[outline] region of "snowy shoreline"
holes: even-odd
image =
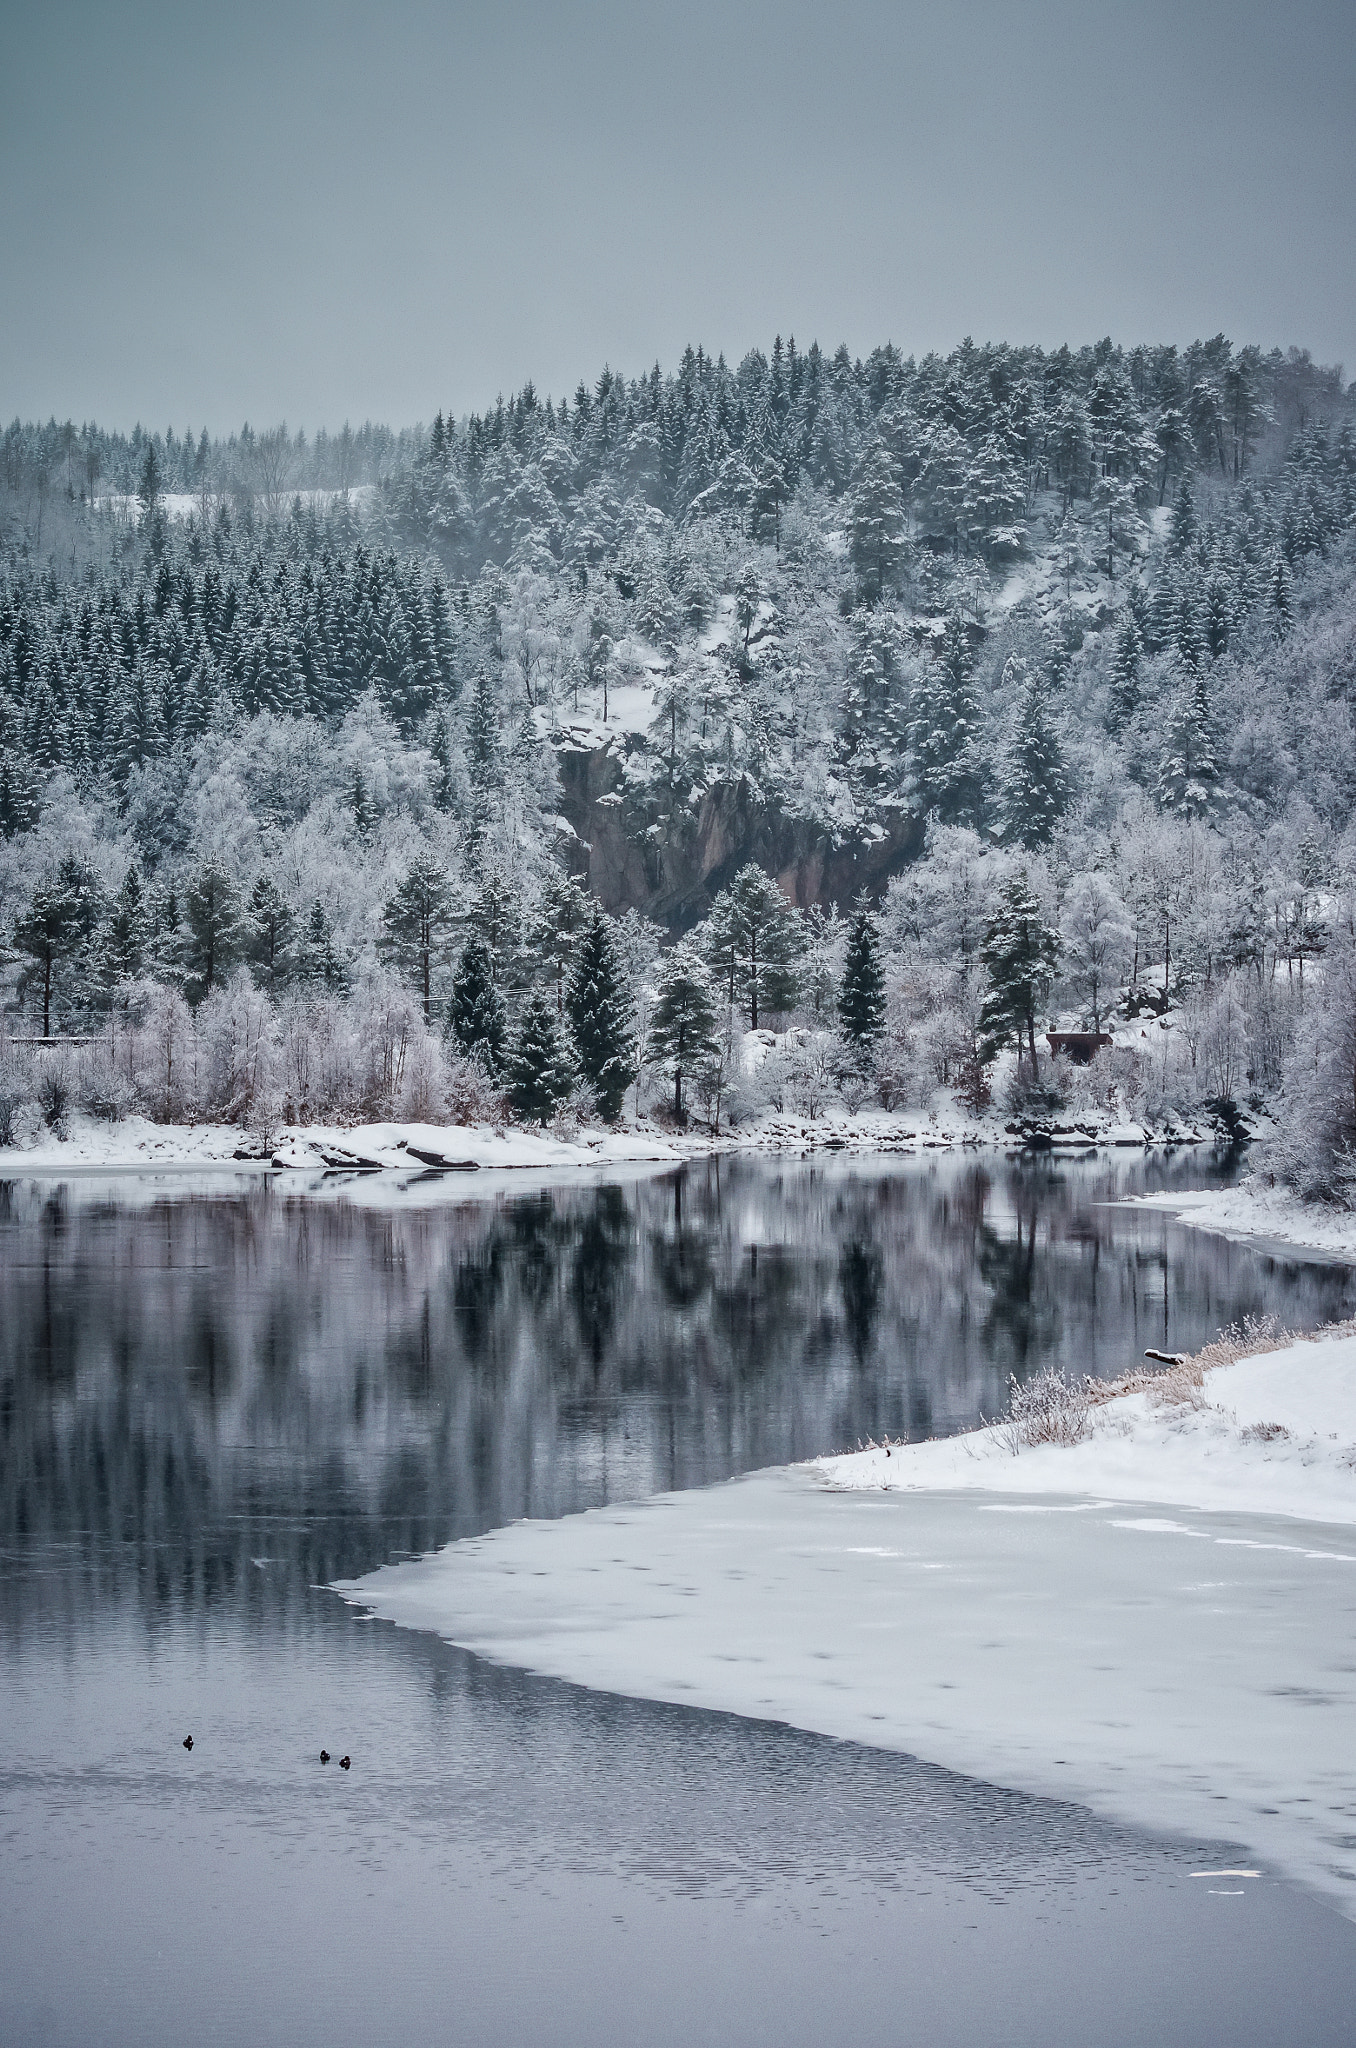
[[[1185,1836],[1244,1844],[1248,1858],[1318,1889],[1356,1917],[1356,1776],[1348,1746],[1356,1699],[1356,1339],[1344,1334],[1242,1359],[1208,1373],[1198,1402],[1157,1409],[1146,1391],[1105,1403],[1084,1443],[1011,1452],[1001,1426],[934,1443],[879,1448],[551,1521],[526,1521],[336,1586],[343,1598],[377,1618],[435,1633],[490,1660],[606,1691],[752,1716],[907,1753],[985,1781],[1079,1802],[1108,1817]]]
[[[1356,1261],[1356,1213],[1302,1201],[1280,1189],[1266,1187],[1251,1176],[1231,1188],[1185,1193],[1157,1193],[1124,1198],[1117,1206],[1146,1208],[1168,1214],[1182,1224],[1220,1234],[1238,1242],[1279,1245],[1343,1260]]]
[[[30,1148],[0,1148],[0,1177],[45,1177],[86,1173],[136,1173],[192,1169],[402,1176],[491,1169],[567,1169],[642,1163],[675,1163],[719,1153],[917,1154],[968,1149],[1012,1153],[1032,1150],[1021,1133],[960,1116],[943,1119],[869,1109],[850,1115],[810,1118],[770,1112],[730,1133],[679,1132],[645,1123],[581,1128],[573,1137],[521,1125],[449,1125],[408,1122],[282,1126],[265,1140],[232,1124],[159,1124],[135,1114],[113,1123],[76,1113],[64,1139],[47,1132]],[[1037,1148],[1056,1157],[1086,1156],[1089,1152],[1212,1144],[1215,1135],[1194,1130],[1157,1138],[1137,1125],[1062,1128]]]

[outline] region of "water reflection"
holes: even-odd
[[[303,1199],[265,1182],[235,1193],[143,1199],[15,1182],[0,1190],[0,1541],[74,1543],[97,1580],[132,1578],[147,1605],[262,1597],[248,1560],[264,1546],[291,1566],[269,1583],[303,1587],[526,1514],[550,1515],[850,1445],[866,1435],[948,1433],[1002,1408],[1009,1372],[1023,1377],[1049,1360],[1100,1373],[1119,1372],[1149,1343],[1190,1346],[1241,1314],[1273,1309],[1298,1327],[1352,1311],[1356,1289],[1348,1269],[1264,1256],[1104,1204],[1156,1171],[1140,1162],[1029,1166],[975,1159],[826,1166],[720,1159],[651,1181],[567,1187],[396,1213]],[[30,1571],[10,1569],[2,1596],[15,1623],[40,1596]]]
[[[359,1623],[324,1585],[523,1514],[549,1515],[849,1445],[866,1434],[954,1431],[1001,1405],[1007,1377],[1054,1361],[1115,1373],[1149,1343],[1192,1345],[1241,1314],[1271,1309],[1301,1327],[1356,1308],[1349,1270],[1263,1256],[1101,1204],[1173,1173],[1196,1185],[1202,1163],[1017,1166],[975,1158],[819,1165],[724,1159],[662,1176],[388,1210],[301,1197],[276,1184],[155,1194],[140,1184],[0,1185],[0,1824],[8,1851],[0,1892],[0,2039],[162,2048],[187,2038],[336,2048],[446,2036],[491,2048],[545,2038],[569,2048],[768,2041],[784,2048],[898,2038],[904,1982],[917,2040],[1264,2048],[1304,2004],[1306,2042],[1344,2041],[1356,1965],[1348,1928],[1276,1889],[1225,1928],[1180,1871],[1200,1853],[1102,1828],[1078,1810],[981,1788],[907,1760],[760,1724],[611,1699],[492,1668],[434,1641]],[[336,1736],[356,1762],[342,1780],[314,1759]]]

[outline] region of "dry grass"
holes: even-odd
[[[1311,1342],[1356,1335],[1356,1319],[1324,1326],[1309,1332],[1295,1332],[1283,1327],[1275,1316],[1249,1317],[1221,1332],[1199,1351],[1164,1366],[1142,1368],[1111,1381],[1089,1381],[1089,1403],[1097,1407],[1124,1394],[1144,1391],[1155,1406],[1204,1406],[1204,1385],[1206,1373],[1254,1355],[1286,1348],[1300,1342]]]

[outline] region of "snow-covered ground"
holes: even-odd
[[[646,1129],[584,1130],[574,1139],[557,1138],[543,1130],[511,1125],[446,1126],[416,1123],[289,1127],[273,1134],[267,1149],[240,1128],[216,1124],[160,1125],[134,1115],[114,1124],[76,1115],[64,1141],[47,1132],[31,1150],[0,1149],[0,1174],[47,1175],[73,1171],[156,1171],[169,1168],[273,1167],[301,1172],[372,1172],[405,1176],[450,1170],[571,1168],[648,1161],[674,1162],[706,1148],[703,1143]]]
[[[898,1750],[1005,1785],[1073,1799],[1124,1821],[1242,1844],[1244,1867],[1278,1870],[1321,1888],[1356,1916],[1356,1340],[1305,1343],[1208,1374],[1201,1409],[1155,1410],[1141,1393],[1106,1404],[1085,1444],[1010,1454],[997,1431],[760,1473],[723,1485],[547,1522],[525,1522],[341,1586],[344,1597],[383,1618],[438,1633],[492,1659],[611,1691],[741,1713]],[[1236,1882],[1212,1862],[1213,1880],[1226,1891]]]
[[[348,503],[356,509],[366,507],[375,495],[376,486],[365,484],[344,488],[313,488],[294,490],[284,487],[272,495],[286,511],[298,500],[304,507],[323,512],[340,503]],[[202,514],[205,500],[197,493],[166,492],[160,495],[158,503],[168,520],[182,522]],[[117,517],[138,521],[145,508],[137,494],[114,494],[95,499],[94,510],[109,510]],[[208,492],[206,503],[209,512],[226,499],[226,493]]]
[[[1230,1188],[1190,1193],[1162,1193],[1130,1198],[1137,1205],[1167,1211],[1183,1223],[1241,1240],[1260,1239],[1356,1260],[1356,1212],[1305,1203],[1281,1188],[1269,1188],[1254,1175]]]
[[[815,1117],[769,1110],[716,1139],[695,1126],[680,1134],[644,1122],[582,1129],[575,1138],[556,1137],[544,1129],[514,1125],[441,1125],[391,1122],[352,1126],[294,1125],[270,1134],[268,1146],[238,1126],[158,1124],[135,1114],[113,1123],[74,1113],[64,1139],[44,1130],[34,1146],[0,1149],[0,1176],[232,1166],[303,1171],[379,1168],[388,1174],[450,1166],[508,1169],[575,1168],[645,1161],[676,1161],[726,1149],[905,1153],[1009,1142],[997,1125],[984,1125],[956,1110],[936,1115],[863,1110],[852,1116],[840,1109]],[[1145,1142],[1137,1126],[1128,1134],[1108,1129],[1102,1143]],[[1090,1141],[1081,1135],[1070,1141],[1083,1150]]]

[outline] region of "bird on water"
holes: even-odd
[[[320,1761],[322,1765],[327,1764],[330,1759],[330,1754],[326,1749],[322,1749],[320,1753]]]
[[[346,1754],[339,1760],[341,1769],[348,1770],[351,1766],[351,1757]]]
[[[191,1734],[183,1739],[183,1745],[186,1751],[191,1751],[194,1745],[194,1741]]]

